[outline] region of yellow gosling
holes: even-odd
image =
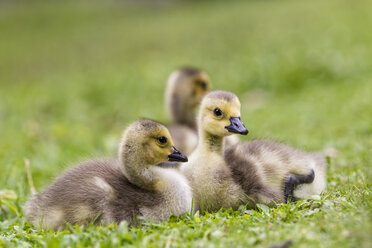
[[[246,135],[248,131],[240,119],[240,101],[233,93],[221,91],[214,91],[207,94],[202,101],[198,118],[199,135],[200,139],[197,147],[190,157],[189,162],[181,166],[181,171],[189,180],[192,187],[196,210],[206,210],[213,211],[222,208],[231,207],[235,209],[240,205],[245,204],[252,207],[257,203],[272,204],[276,202],[287,202],[287,200],[294,200],[298,197],[306,198],[310,195],[319,194],[325,187],[325,175],[326,165],[324,159],[318,155],[299,151],[286,145],[265,140],[243,142],[223,149],[223,138],[234,133]]]

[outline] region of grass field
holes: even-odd
[[[119,1],[99,2],[52,2],[6,1],[0,4],[0,246],[47,247],[67,246],[74,247],[110,247],[124,245],[131,247],[267,247],[291,239],[294,247],[372,247],[372,201],[370,183],[372,172],[372,20],[370,1],[294,1],[232,1],[149,4],[126,4]],[[239,95],[242,103],[242,118],[250,132],[247,139],[264,137],[286,142],[309,152],[329,148],[337,150],[337,157],[330,160],[327,191],[319,198],[291,204],[283,204],[271,209],[259,205],[257,210],[222,210],[216,213],[190,215],[158,224],[150,223],[141,228],[128,228],[125,223],[103,227],[73,227],[59,232],[35,231],[26,220],[22,208],[30,193],[23,159],[29,159],[37,191],[41,191],[66,168],[87,158],[114,156],[119,137],[127,124],[142,116],[167,122],[163,101],[164,82],[171,71],[183,65],[193,65],[205,69],[211,76],[214,89],[230,90]]]

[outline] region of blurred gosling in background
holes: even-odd
[[[170,134],[165,126],[150,120],[141,120],[133,123],[125,131],[120,144],[117,159],[100,159],[88,161],[66,172],[47,188],[45,192],[35,196],[26,204],[26,215],[33,225],[39,229],[43,228],[56,230],[64,227],[66,222],[79,225],[88,223],[93,220],[95,224],[109,224],[113,222],[119,223],[124,220],[132,224],[143,219],[159,222],[173,214],[180,215],[190,211],[192,203],[192,192],[186,179],[176,169],[162,168],[155,165],[161,162],[169,161],[186,162],[187,158],[174,147]]]
[[[165,99],[166,108],[171,120],[172,124],[167,126],[171,134],[175,144],[179,149],[187,155],[192,153],[198,142],[197,132],[197,128],[195,116],[196,107],[198,106],[205,95],[209,90],[211,86],[209,76],[204,72],[195,68],[187,67],[178,70],[172,73],[169,77],[166,88]]]
[[[207,73],[199,69],[190,67],[186,67],[175,71],[169,76],[166,88],[165,97],[165,102],[167,111],[173,123],[167,126],[171,134],[175,144],[184,154],[189,155],[196,147],[198,143],[198,138],[196,116],[197,108],[205,95],[207,94],[211,87],[210,78]],[[227,146],[237,143],[240,140],[235,136],[231,136],[224,140]]]

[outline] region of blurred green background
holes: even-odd
[[[269,1],[263,1],[7,1],[0,2],[0,189],[13,189],[17,194],[15,215],[6,205],[2,206],[0,230],[10,232],[13,226],[24,221],[21,207],[29,195],[24,163],[25,157],[30,160],[36,188],[40,191],[67,167],[86,158],[114,155],[121,132],[129,122],[144,117],[167,122],[163,99],[166,79],[173,70],[185,65],[200,67],[210,73],[213,89],[231,90],[240,97],[242,104],[242,118],[250,132],[247,139],[264,137],[286,142],[308,151],[331,148],[339,152],[330,165],[328,198],[339,202],[341,196],[354,207],[326,210],[322,220],[340,221],[339,225],[332,226],[326,221],[315,225],[322,230],[312,239],[305,239],[304,247],[323,245],[368,246],[371,242],[371,200],[368,182],[371,177],[372,145],[372,1],[320,1]],[[264,245],[278,238],[268,238],[257,243]],[[342,210],[351,214],[337,218]],[[285,236],[289,229],[279,229]],[[306,221],[300,225],[311,229]],[[350,235],[339,234],[346,230]]]

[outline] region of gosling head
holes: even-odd
[[[133,160],[137,161],[136,166],[142,166],[155,165],[162,162],[172,161],[181,162],[187,162],[188,158],[184,155],[173,146],[173,141],[167,128],[162,124],[149,120],[139,120],[129,126],[124,133],[120,147],[119,154],[122,160]]]
[[[206,94],[210,89],[210,80],[209,76],[205,72],[198,69],[189,67],[185,67],[178,70],[172,73],[169,78],[168,81],[169,94],[177,94],[181,97],[186,100],[185,103],[191,108],[199,105],[201,101]]]
[[[231,92],[219,91],[212,91],[205,96],[201,104],[199,115],[199,127],[203,130],[213,135],[221,137],[228,136],[234,133],[245,135],[249,134],[240,118],[241,114],[240,112],[241,106],[240,102],[237,96]]]
[[[194,109],[198,106],[203,98],[210,88],[210,80],[208,75],[204,72],[200,70],[193,68],[183,68],[172,73],[169,78],[166,91],[165,100],[167,110],[171,118],[173,123],[185,125],[191,128],[196,128]]]

